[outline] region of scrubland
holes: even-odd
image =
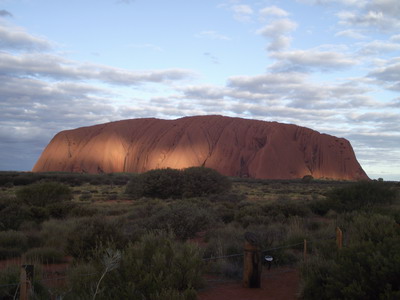
[[[290,265],[300,270],[299,299],[400,299],[400,184],[396,182],[354,182],[305,179],[295,180],[261,180],[242,178],[226,178],[207,168],[191,168],[181,171],[167,169],[151,171],[143,174],[103,174],[99,175],[60,173],[34,173],[0,172],[0,260],[6,262],[15,259],[19,262],[35,265],[34,287],[36,299],[51,299],[56,296],[65,299],[196,299],[197,291],[207,285],[205,277],[241,278],[244,234],[251,231],[260,239],[262,253],[274,256],[273,267]],[[18,293],[20,267],[4,263],[0,273],[0,299],[14,299]],[[60,285],[47,284],[43,270],[50,264],[62,264],[66,266],[59,273]],[[343,233],[343,248],[337,248],[335,233],[338,227]],[[307,259],[304,260],[304,240],[307,240]]]

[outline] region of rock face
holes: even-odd
[[[57,171],[99,173],[124,172],[144,172],[152,169],[169,167],[178,169],[194,166],[203,166],[215,169],[222,174],[230,176],[271,179],[288,179],[301,178],[306,175],[311,175],[315,178],[340,179],[348,180],[369,179],[357,161],[350,143],[345,139],[323,134],[310,129],[294,125],[219,116],[196,116],[172,120],[163,120],[151,118],[125,120],[59,132],[50,142],[33,168],[33,172]]]

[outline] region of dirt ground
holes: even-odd
[[[292,268],[273,268],[275,269],[268,270],[264,269],[262,275],[261,288],[254,289],[244,288],[243,289],[241,281],[229,280],[223,281],[211,280],[207,281],[207,285],[203,290],[198,293],[198,299],[201,300],[293,300],[298,299],[299,285],[299,275],[297,270]]]

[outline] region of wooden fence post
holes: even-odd
[[[33,282],[34,266],[35,265],[22,265],[21,267],[20,282],[20,300],[29,300],[32,293]]]
[[[258,239],[254,233],[247,232],[245,235],[244,250],[244,257],[243,280],[243,287],[250,288],[260,288],[261,284],[261,278],[262,266],[261,255],[260,244]]]
[[[338,227],[336,227],[336,242],[338,250],[340,250],[342,248],[343,244],[343,235],[342,230]]]

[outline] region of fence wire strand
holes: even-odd
[[[284,245],[276,247],[263,250],[260,252],[267,252],[281,249],[294,247],[297,246],[302,245],[305,243],[303,242],[299,243],[287,245]],[[214,260],[226,258],[243,256],[245,254],[241,253],[237,253],[239,254],[234,254],[222,256],[213,257],[203,258],[204,261]],[[307,243],[310,244],[310,242]]]

